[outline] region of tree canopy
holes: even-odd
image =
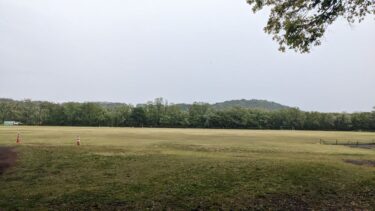
[[[14,120],[26,125],[98,126],[112,126],[121,127],[125,126],[136,127],[163,127],[186,128],[219,128],[262,129],[286,129],[309,130],[356,130],[375,131],[375,112],[345,113],[333,113],[307,112],[294,108],[288,107],[280,109],[258,109],[235,106],[223,108],[216,108],[213,104],[201,103],[187,104],[182,107],[176,104],[169,104],[161,98],[158,98],[153,101],[140,105],[136,106],[118,103],[77,103],[73,102],[60,104],[27,100],[23,101],[0,100],[0,125],[3,121],[10,120]]]
[[[327,27],[340,17],[346,18],[349,23],[360,22],[364,19],[366,15],[375,14],[375,0],[246,0],[252,7],[253,12],[257,12],[265,7],[269,7],[271,11],[267,24],[264,29],[266,33],[273,35],[273,39],[280,45],[279,50],[284,52],[286,48],[293,49],[298,52],[304,53],[309,52],[312,46],[316,46],[321,44],[321,39],[325,32]]]

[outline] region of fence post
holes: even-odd
[[[338,140],[336,138],[336,145],[338,145]]]

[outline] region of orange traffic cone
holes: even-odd
[[[20,134],[18,133],[17,132],[17,136],[16,143],[18,144],[22,143],[21,142]]]
[[[80,138],[81,137],[77,136],[76,143],[77,146],[80,146]]]

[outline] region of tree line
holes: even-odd
[[[339,130],[348,131],[352,130],[375,131],[375,110],[371,112],[343,113],[334,113],[308,112],[302,111],[297,108],[288,108],[276,110],[254,109],[235,107],[231,107],[224,109],[216,109],[209,104],[205,103],[196,103],[182,107],[177,104],[169,104],[161,98],[158,98],[153,101],[141,105],[135,106],[127,104],[113,103],[93,103],[95,102],[81,103],[72,102],[64,103],[54,103],[42,101],[32,101],[28,100],[20,101],[5,99],[0,100],[0,120],[5,121],[9,120],[18,121],[25,125],[77,126],[99,126],[122,127],[160,127],[183,128],[215,128],[248,129],[285,129],[308,130]]]

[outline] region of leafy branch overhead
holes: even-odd
[[[343,17],[348,20],[348,23],[361,22],[367,14],[375,14],[375,0],[246,0],[252,7],[253,12],[256,12],[268,6],[271,10],[268,22],[264,29],[266,33],[273,35],[273,39],[277,41],[279,45],[279,50],[284,52],[286,48],[293,49],[298,52],[305,53],[310,51],[311,46],[316,46],[321,44],[321,40],[327,27],[335,21],[339,17]]]

